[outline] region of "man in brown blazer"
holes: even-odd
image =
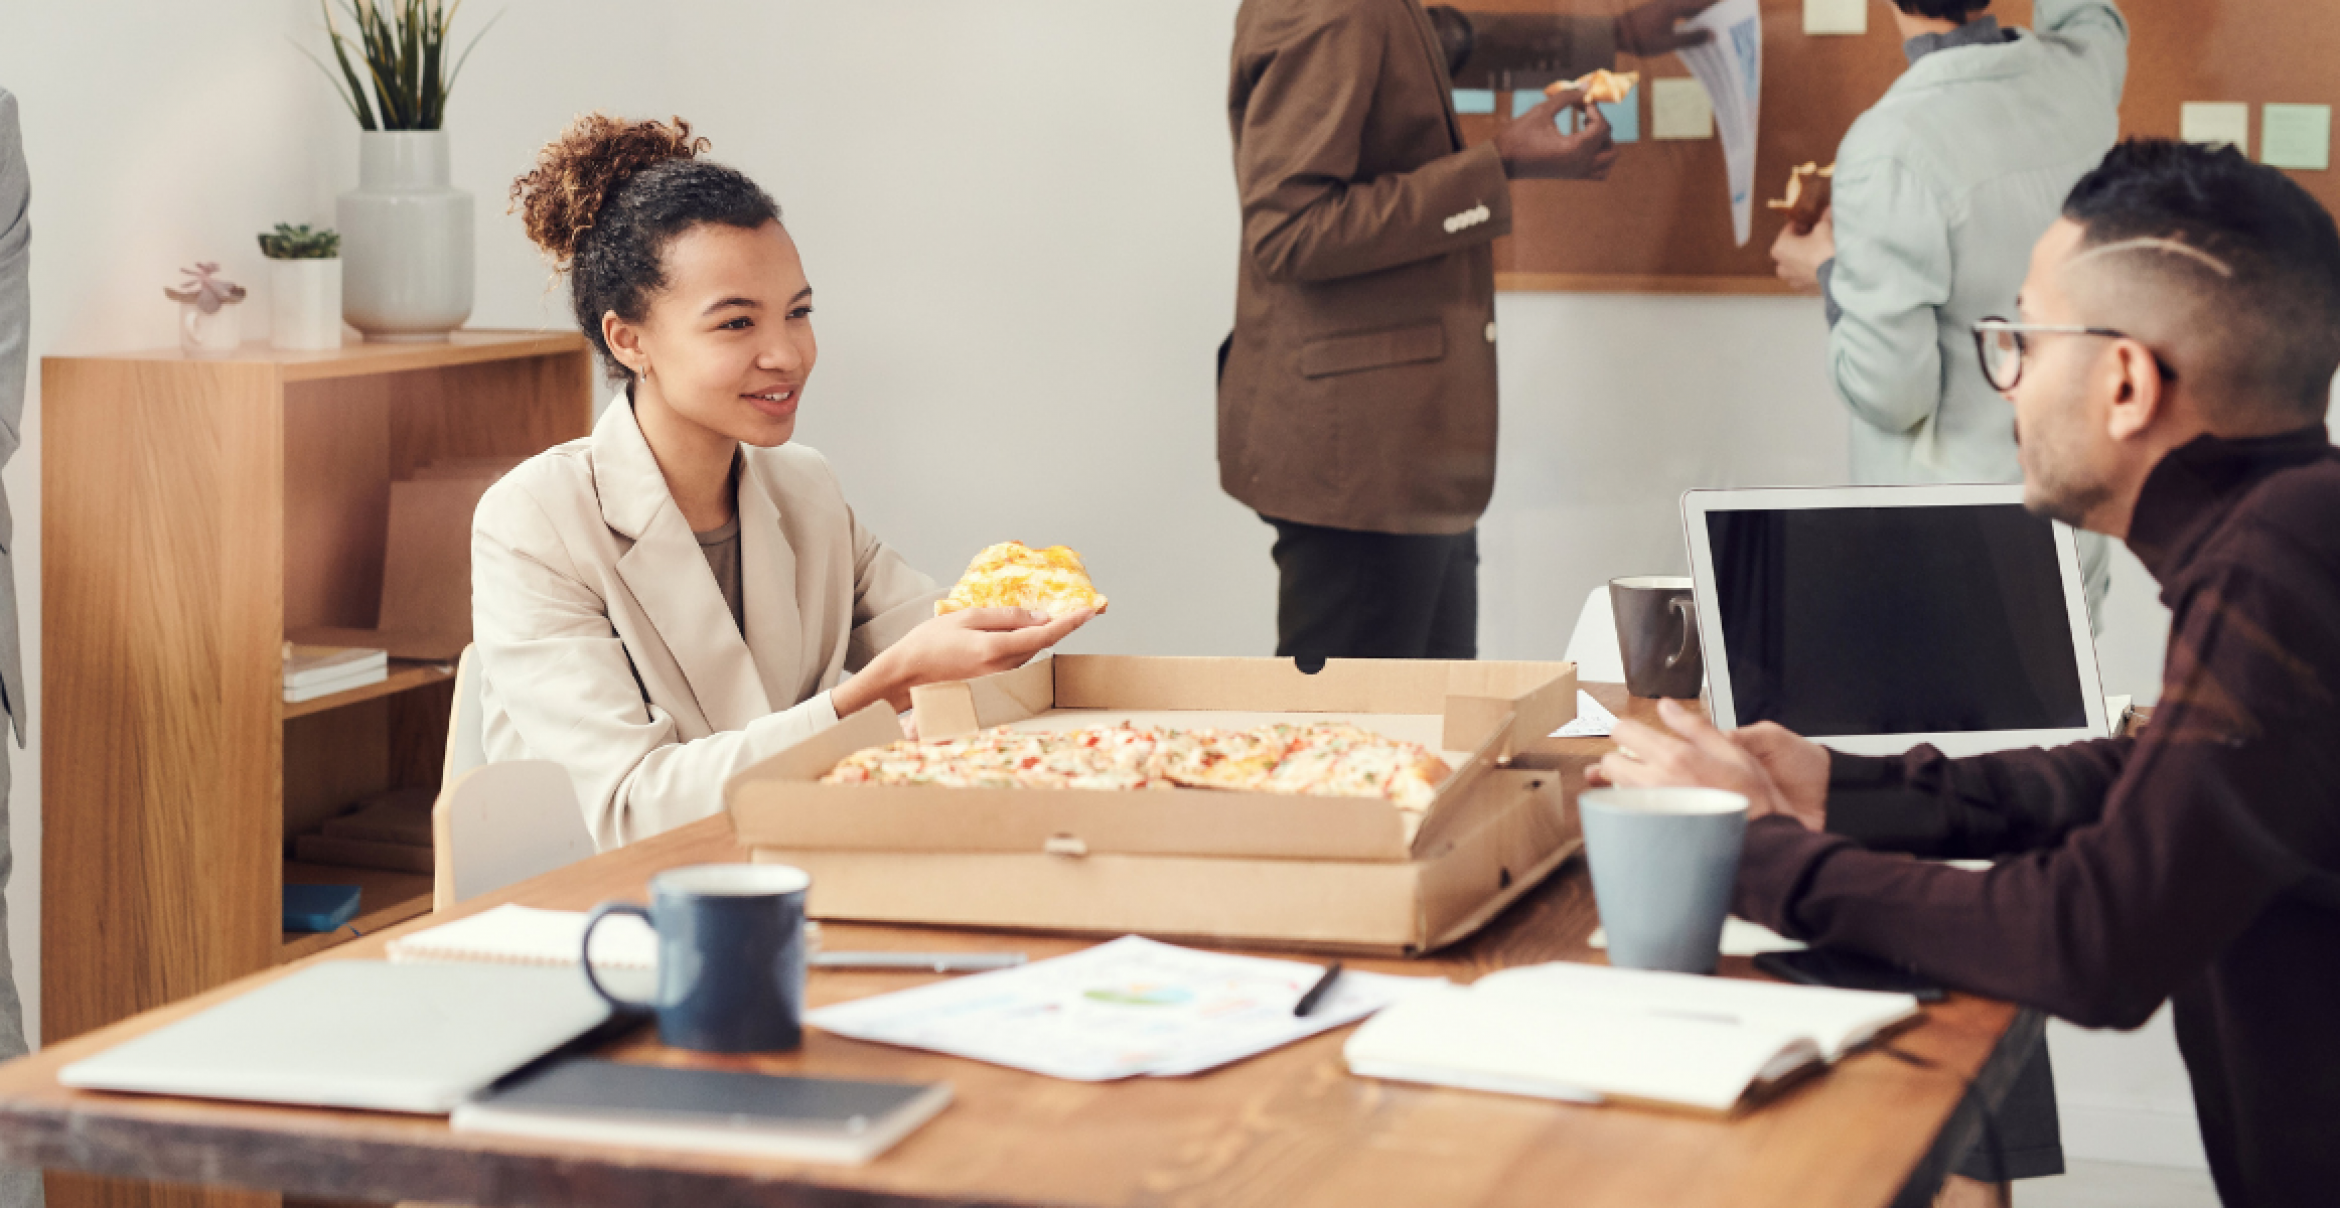
[[[1492,242],[1510,230],[1512,179],[1603,179],[1617,154],[1606,122],[1570,91],[1509,122],[1491,143],[1465,149],[1451,96],[1455,84],[1524,89],[1611,65],[1617,51],[1656,56],[1706,38],[1674,27],[1713,0],[1652,0],[1618,18],[1465,13],[1408,0],[1245,0],[1237,17],[1229,103],[1244,236],[1235,328],[1221,352],[1218,429],[1222,487],[1277,528],[1279,656],[1474,658],[1476,651],[1476,523],[1492,492],[1497,399]],[[1555,120],[1568,108],[1585,113],[1580,132],[1563,135]]]

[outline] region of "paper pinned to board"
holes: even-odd
[[[1586,691],[1579,688],[1577,703],[1577,717],[1549,736],[1555,738],[1595,738],[1610,737],[1617,718]]]
[[[1684,29],[1707,29],[1714,34],[1712,41],[1677,52],[1710,97],[1723,145],[1735,238],[1740,247],[1751,240],[1754,199],[1754,179],[1762,90],[1762,16],[1757,0],[1724,0],[1680,25]]]

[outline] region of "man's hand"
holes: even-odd
[[[1619,720],[1612,736],[1620,749],[1605,756],[1591,771],[1591,782],[1625,787],[1704,787],[1739,793],[1749,801],[1749,821],[1774,814],[1795,815],[1791,805],[1760,758],[1714,728],[1703,716],[1669,699],[1660,703],[1659,713],[1666,730],[1631,720]]]
[[[1779,810],[1814,832],[1825,831],[1827,796],[1831,765],[1829,750],[1774,723],[1765,722],[1737,729],[1728,736],[1731,742],[1756,759],[1767,774],[1776,794]]]
[[[1797,234],[1792,224],[1783,228],[1771,251],[1778,276],[1803,292],[1814,293],[1820,292],[1819,269],[1836,255],[1833,231],[1833,212],[1825,210],[1809,234]]]
[[[881,698],[899,712],[909,710],[911,688],[924,684],[969,679],[1018,668],[1065,638],[1096,614],[1087,609],[1051,621],[1046,614],[1015,608],[965,609],[925,621],[834,691],[831,702],[840,716],[848,716]]]
[[[1651,58],[1712,41],[1712,31],[1705,29],[1678,30],[1675,25],[1678,21],[1696,16],[1711,6],[1717,0],[1651,0],[1617,17],[1616,34],[1619,49],[1641,58]]]
[[[1493,140],[1509,179],[1605,180],[1618,155],[1610,126],[1598,109],[1585,104],[1582,90],[1567,90],[1546,100],[1501,128]],[[1557,116],[1566,109],[1577,109],[1584,118],[1578,134],[1562,135],[1557,126]]]

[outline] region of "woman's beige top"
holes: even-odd
[[[523,463],[487,492],[475,516],[473,543],[475,664],[481,673],[483,738],[489,760],[550,759],[567,767],[597,846],[606,850],[718,812],[726,777],[837,722],[828,690],[931,615],[939,589],[857,523],[825,458],[802,445],[743,449],[737,492],[744,625],[737,623],[622,394],[608,407],[591,436],[554,448]]]

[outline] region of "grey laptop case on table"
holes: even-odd
[[[473,1093],[604,1023],[611,1013],[576,969],[477,964],[395,964],[350,960],[317,964],[62,1068],[58,1081],[75,1088],[442,1115]]]

